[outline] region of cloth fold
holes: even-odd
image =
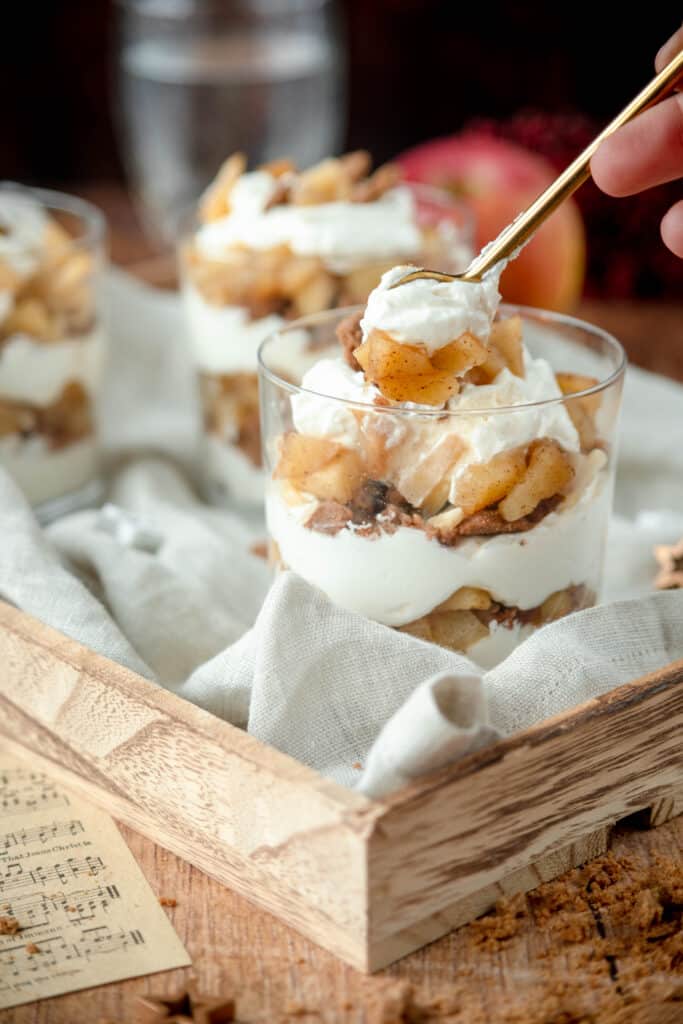
[[[272,580],[267,564],[251,550],[264,535],[263,520],[204,506],[193,489],[199,425],[195,388],[182,333],[178,297],[154,292],[114,272],[108,283],[111,306],[112,352],[103,410],[103,434],[110,467],[108,504],[104,508],[71,514],[41,531],[18,488],[0,470],[0,596],[75,639],[238,726],[341,783],[377,797],[494,740],[605,692],[683,656],[683,591],[652,594],[652,543],[673,543],[683,532],[683,389],[672,382],[632,369],[627,379],[616,516],[610,529],[604,604],[542,628],[495,669],[485,674],[468,659],[338,608],[319,591],[289,571]]]

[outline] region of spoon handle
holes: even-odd
[[[478,280],[489,269],[501,260],[512,256],[515,251],[525,244],[540,226],[564,200],[568,198],[590,175],[590,160],[603,140],[609,135],[656,102],[675,86],[679,78],[683,76],[683,52],[681,52],[625,107],[546,190],[540,194],[528,208],[517,216],[473,261],[461,277],[466,280]]]

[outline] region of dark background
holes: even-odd
[[[431,136],[452,133],[475,116],[505,118],[525,106],[552,112],[579,111],[604,122],[652,76],[655,52],[680,23],[681,5],[667,1],[648,4],[646,16],[629,15],[625,4],[580,5],[563,3],[494,4],[472,0],[345,0],[350,57],[349,146],[370,148],[378,161]],[[110,81],[110,56],[114,33],[113,0],[22,0],[3,4],[0,79],[2,138],[0,176],[47,184],[63,185],[124,176],[114,138]]]
[[[493,4],[471,0],[342,0],[349,41],[349,93],[348,146],[369,148],[377,161],[387,159],[405,147],[434,136],[451,133],[483,117],[496,132],[539,150],[561,167],[652,75],[655,52],[680,23],[681,5],[666,0],[648,5],[644,14],[630,14],[625,4],[509,3]],[[111,66],[115,23],[114,0],[26,0],[3,4],[0,73],[1,118],[0,177],[76,189],[94,182],[125,180],[114,133]],[[675,184],[640,202],[622,200],[603,215],[596,196],[585,190],[591,240],[595,236],[598,257],[601,244],[640,252],[641,265],[650,251],[655,268],[620,270],[611,284],[593,275],[596,294],[672,295],[681,285],[680,267],[660,249],[657,220],[681,189]],[[543,115],[581,115],[522,128],[509,118],[528,107]]]

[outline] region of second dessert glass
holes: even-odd
[[[0,183],[0,463],[14,477],[43,521],[96,501],[101,494],[96,414],[103,368],[105,338],[100,299],[100,287],[105,257],[106,222],[98,210],[83,200],[49,190],[28,188],[12,183]]]
[[[503,305],[500,317],[520,316],[525,345],[540,374],[556,375],[560,388],[571,395],[507,406],[496,405],[493,388],[474,388],[466,407],[456,411],[363,402],[363,374],[343,372],[349,398],[333,397],[301,386],[298,357],[304,343],[317,361],[329,358],[339,367],[340,345],[335,331],[352,310],[331,312],[299,320],[265,340],[259,352],[264,459],[269,477],[266,507],[274,561],[322,589],[335,603],[387,625],[462,652],[486,668],[496,664],[537,628],[570,612],[595,604],[599,597],[614,479],[616,434],[625,362],[622,346],[603,330],[569,316]],[[458,506],[453,503],[455,466],[463,451],[486,453],[487,463],[470,464],[456,483]],[[569,454],[573,469],[556,479],[558,450]],[[513,490],[505,481],[520,478],[519,461],[527,483]],[[546,438],[566,438],[564,446]]]
[[[473,220],[470,208],[440,190],[426,186],[403,183],[400,188],[411,196],[422,242],[420,251],[413,254],[388,254],[381,261],[355,258],[320,275],[318,259],[301,260],[282,249],[228,250],[223,261],[202,259],[195,246],[195,219],[179,245],[181,281],[190,346],[198,377],[204,427],[204,494],[212,504],[262,505],[265,482],[261,458],[258,397],[257,352],[260,343],[285,320],[295,316],[364,301],[387,269],[395,264],[397,256],[452,273],[465,269],[473,254]],[[284,280],[282,313],[273,313],[265,293]],[[301,375],[313,360],[304,345],[295,368]],[[251,304],[239,305],[233,297],[242,291]]]

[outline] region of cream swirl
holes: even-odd
[[[488,338],[500,299],[498,284],[501,269],[496,268],[480,282],[440,282],[428,279],[419,279],[396,288],[392,287],[405,275],[418,268],[411,266],[397,266],[386,272],[375,290],[370,294],[361,324],[364,339],[375,329],[387,332],[397,343],[420,344],[431,354],[469,331],[485,342]]]
[[[45,236],[48,220],[46,212],[40,204],[30,197],[19,193],[0,190],[0,262],[5,262],[21,277],[26,277],[34,271],[40,262],[45,242]]]
[[[342,272],[350,267],[370,261],[382,261],[419,252],[422,243],[413,196],[408,188],[401,186],[391,189],[378,199],[367,203],[344,201],[302,206],[287,204],[268,206],[277,189],[277,180],[264,170],[243,174],[233,187],[230,214],[200,227],[196,236],[196,247],[206,258],[220,260],[230,248],[239,245],[260,251],[287,244],[296,255],[320,257],[333,270]]]

